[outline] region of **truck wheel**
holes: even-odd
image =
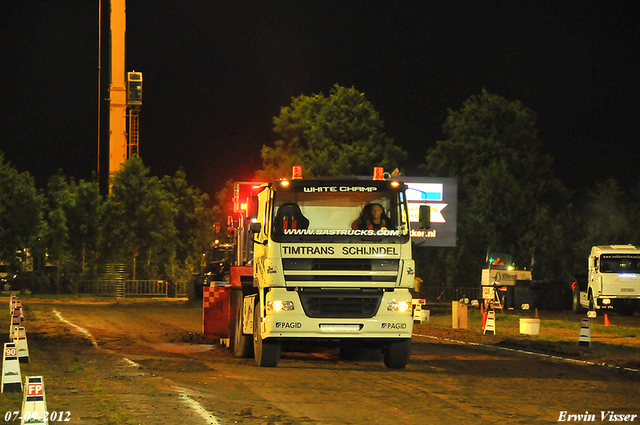
[[[263,341],[260,331],[260,310],[258,305],[254,310],[253,337],[253,345],[256,364],[261,367],[276,367],[279,362],[281,354],[281,345],[278,343],[265,338]]]
[[[187,283],[186,289],[186,293],[188,300],[192,303],[194,303],[198,300],[196,290],[196,278],[192,276]]]
[[[404,339],[400,340],[389,342],[383,357],[384,363],[388,369],[404,369],[408,362],[411,350],[411,339]]]
[[[235,357],[246,358],[253,356],[253,342],[251,336],[243,333],[243,298],[242,293],[240,290],[237,296],[236,309],[235,330],[233,351]]]
[[[589,311],[594,311],[596,310],[595,306],[595,302],[591,290],[589,290],[589,298],[588,296],[589,302]]]
[[[577,287],[573,292],[573,299],[572,308],[573,312],[574,312],[578,314],[583,313],[584,309],[580,303],[580,291]]]

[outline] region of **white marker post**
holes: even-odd
[[[487,312],[487,318],[483,334],[495,335],[495,310],[491,310]]]
[[[18,314],[20,317],[20,321],[21,323],[24,322],[23,308],[22,305],[21,301],[17,301],[15,307],[16,310],[18,310]],[[15,312],[14,313],[15,315]]]
[[[28,346],[25,327],[20,326],[15,332],[14,337],[14,343],[16,344],[18,351],[18,355],[19,363],[30,363]]]
[[[9,306],[10,304],[10,308],[9,310],[10,314],[12,314],[15,308],[16,302],[17,304],[17,299],[16,295],[12,294],[11,293],[10,301]]]
[[[9,392],[22,392],[22,385],[20,367],[17,348],[15,343],[5,343],[4,345],[2,375],[2,393]]]
[[[26,424],[32,424],[36,423],[41,424],[48,424],[47,407],[44,385],[42,376],[33,376],[31,377],[26,377],[25,384],[25,390],[23,400],[21,418],[21,425]]]
[[[20,318],[19,313],[17,309],[16,310],[15,308],[13,316],[12,314],[12,319],[9,331],[9,341],[12,342],[14,337],[15,332],[20,325]]]
[[[578,345],[581,346],[591,346],[590,327],[590,319],[588,318],[584,318],[586,319],[582,319],[581,327],[579,336]]]

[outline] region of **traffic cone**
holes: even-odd
[[[610,326],[610,322],[608,316],[608,314],[605,314],[604,319],[604,326]]]

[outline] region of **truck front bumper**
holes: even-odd
[[[354,338],[385,339],[411,338],[413,325],[413,321],[411,309],[411,296],[408,290],[402,289],[384,293],[377,312],[373,317],[363,318],[345,318],[333,317],[311,318],[306,315],[297,293],[283,288],[272,288],[267,295],[266,302],[277,300],[291,301],[294,309],[286,311],[274,311],[267,309],[265,320],[261,324],[261,332],[264,338],[274,337],[281,338],[303,338],[336,339]],[[402,311],[394,310],[394,306],[401,302],[406,302],[409,306],[408,310]]]

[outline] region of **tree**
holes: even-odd
[[[87,269],[87,265],[95,265],[96,248],[100,218],[99,214],[102,201],[97,182],[87,182],[82,180],[78,183],[68,179],[60,172],[50,178],[48,182],[43,209],[44,222],[40,244],[41,256],[46,255],[46,262],[56,266],[56,274],[54,280],[47,274],[41,280],[42,286],[39,290],[51,290],[57,293],[68,291],[74,292],[72,274],[84,273]]]
[[[424,168],[431,176],[458,177],[458,249],[447,255],[448,284],[453,285],[476,285],[488,251],[512,253],[520,266],[528,266],[535,258],[538,277],[563,278],[569,273],[561,257],[569,238],[563,230],[568,222],[568,192],[552,174],[552,158],[542,152],[543,145],[536,127],[536,114],[518,101],[512,102],[483,90],[481,95],[470,97],[459,111],[451,111],[443,127],[447,140],[437,142],[436,147],[429,151]]]
[[[60,278],[63,271],[63,267],[67,268],[67,263],[71,263],[70,259],[69,242],[70,241],[69,234],[67,214],[72,200],[72,194],[74,191],[73,182],[69,183],[66,178],[60,172],[49,179],[46,192],[44,213],[45,217],[46,227],[44,234],[44,241],[47,251],[48,256],[47,261],[55,263],[56,267],[55,285],[54,292],[60,293],[62,288]]]
[[[298,140],[287,143],[282,140],[277,140],[274,148],[264,145],[261,152],[261,156],[263,161],[263,169],[256,171],[256,179],[263,181],[274,181],[284,177],[289,177],[293,166],[301,164],[301,151]]]
[[[66,212],[70,243],[69,247],[73,267],[72,271],[80,272],[84,272],[95,265],[97,250],[98,233],[100,226],[100,213],[103,201],[97,181],[88,181],[80,180],[78,183],[73,185],[73,191],[71,195],[71,201],[67,206]]]
[[[42,227],[42,220],[41,209],[43,201],[42,195],[36,189],[33,177],[27,172],[20,173],[4,160],[4,156],[0,151],[0,261],[15,265],[20,261],[24,265],[27,258],[27,252],[36,246]]]
[[[189,186],[186,179],[186,173],[179,169],[174,177],[166,176],[162,179],[162,187],[166,192],[173,206],[172,208],[175,214],[174,223],[176,234],[175,267],[166,273],[171,275],[172,279],[183,278],[199,269],[202,256],[211,246],[213,242],[213,215],[209,203],[209,198],[198,189]]]
[[[364,94],[353,88],[347,88],[336,85],[331,89],[329,97],[319,94],[294,98],[290,106],[281,108],[280,116],[274,118],[274,132],[282,138],[276,142],[275,148],[262,147],[263,169],[257,173],[257,178],[287,177],[290,173],[290,166],[297,162],[302,165],[307,176],[314,176],[371,174],[374,166],[381,166],[387,168],[396,168],[408,156],[401,148],[395,145],[393,139],[386,136],[383,123],[373,105],[365,98]]]
[[[130,264],[133,278],[149,278],[161,273],[166,274],[166,263],[174,258],[177,244],[174,220],[176,212],[170,198],[163,189],[158,178],[152,177],[140,158],[134,157],[125,162],[111,180],[112,190],[103,207],[101,215],[102,221],[100,247],[103,260],[114,261]]]

